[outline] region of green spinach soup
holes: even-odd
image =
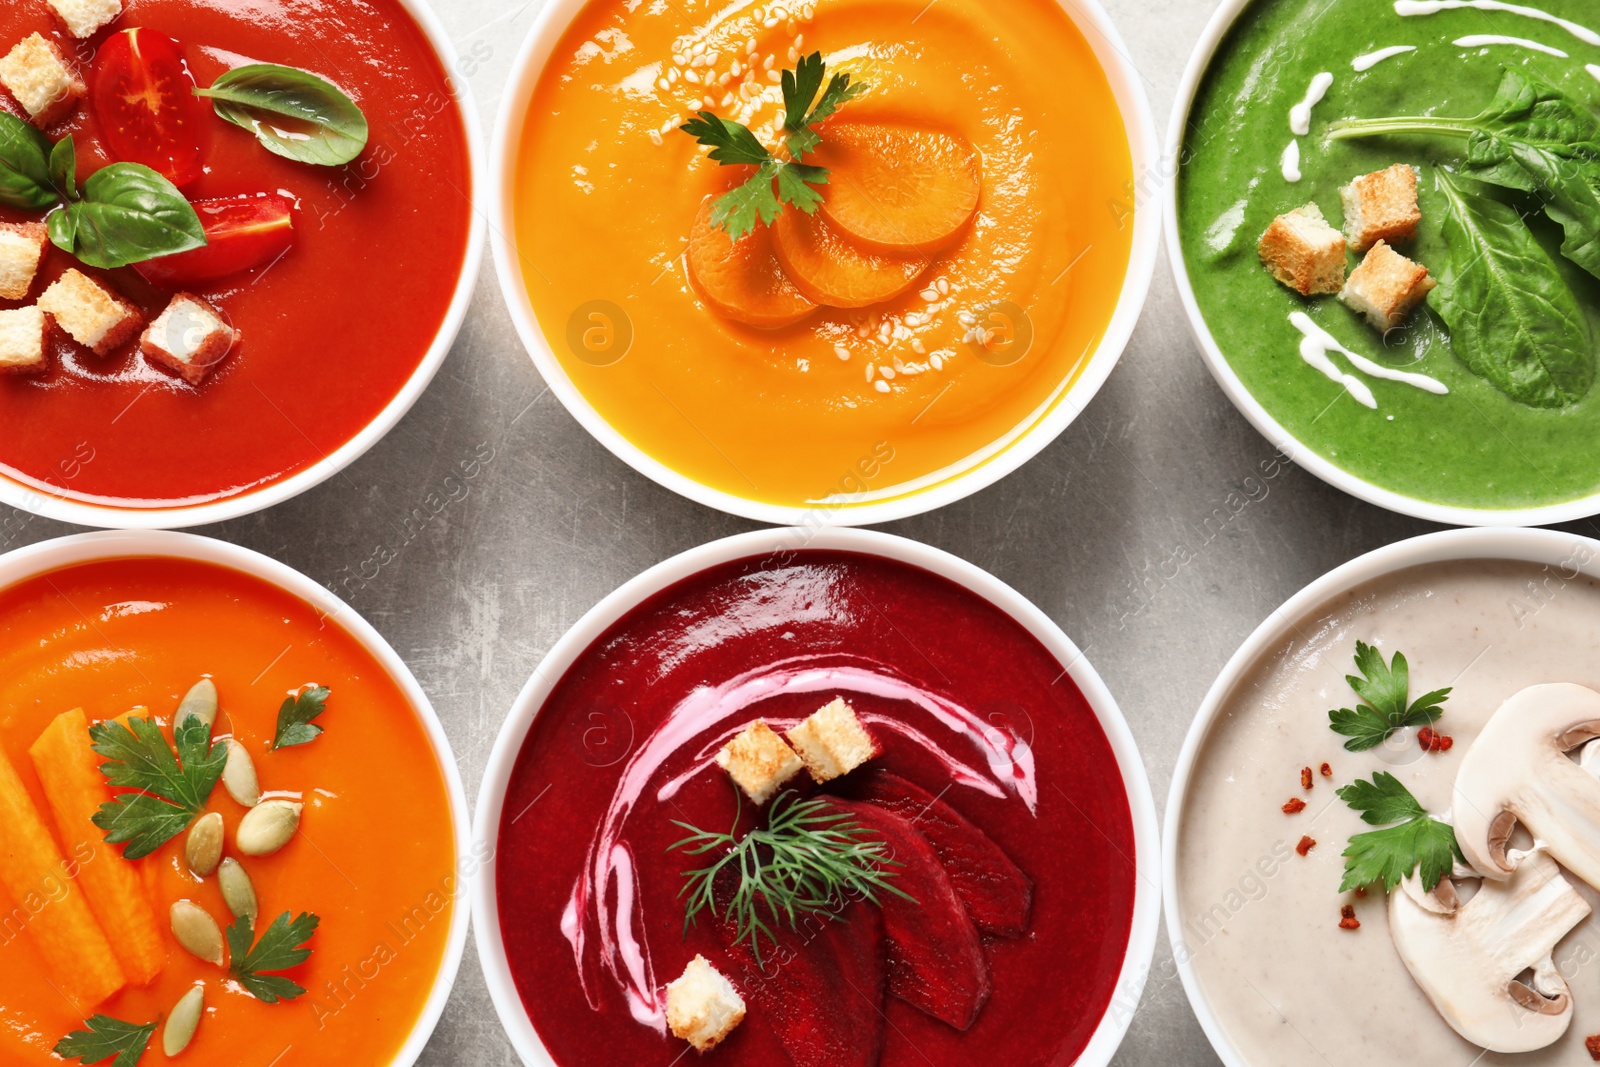
[[[1178,182],[1179,236],[1196,299],[1217,345],[1245,387],[1300,444],[1362,480],[1418,501],[1464,508],[1498,510],[1552,505],[1600,494],[1600,386],[1595,383],[1600,324],[1600,6],[1589,0],[1543,0],[1534,7],[1482,0],[1258,0],[1241,13],[1202,77],[1189,117]],[[1367,252],[1354,236],[1347,251],[1336,231],[1362,228],[1346,187],[1365,175],[1403,188],[1411,227]],[[1279,268],[1282,246],[1291,254],[1336,256],[1333,281]],[[1370,307],[1407,284],[1387,322]]]

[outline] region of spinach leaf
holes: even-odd
[[[8,113],[0,112],[0,204],[20,210],[35,211],[46,209],[56,202],[56,196],[51,187],[48,161],[51,149],[49,141],[39,130]]]
[[[269,151],[299,162],[336,167],[351,162],[365,149],[369,134],[368,122],[360,108],[341,90],[317,75],[294,68],[272,64],[251,64],[225,72],[207,89],[194,89],[195,94],[212,100],[217,116],[254,133]]]
[[[1345,121],[1336,125],[1329,136],[1340,139],[1412,133],[1466,140],[1462,158],[1471,176],[1486,183],[1539,197],[1548,216],[1566,231],[1562,255],[1600,278],[1600,119],[1559,87],[1529,69],[1506,68],[1494,99],[1483,113],[1469,120],[1427,116]]]
[[[50,217],[51,241],[89,266],[106,269],[117,268],[161,256],[202,247],[207,243],[202,225],[194,209],[171,182],[149,167],[132,163],[115,163],[92,174],[84,185],[80,198],[72,200]]]
[[[1437,168],[1436,184],[1446,208],[1442,231],[1449,258],[1428,301],[1450,329],[1451,347],[1468,368],[1517,402],[1539,408],[1563,407],[1581,399],[1593,385],[1595,366],[1589,328],[1575,296],[1516,209],[1489,196],[1481,187],[1470,188],[1442,168]]]

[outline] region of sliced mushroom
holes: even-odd
[[[1483,881],[1476,895],[1461,905],[1451,882],[1445,878],[1432,893],[1424,893],[1413,877],[1389,895],[1389,927],[1396,949],[1420,988],[1449,1025],[1466,1040],[1496,1053],[1521,1053],[1543,1048],[1560,1038],[1570,1024],[1573,1006],[1568,986],[1553,964],[1552,951],[1559,941],[1590,914],[1590,907],[1565,879],[1554,860],[1537,850],[1524,855],[1516,871],[1502,882]]]
[[[1600,693],[1572,683],[1534,685],[1513,695],[1493,714],[1463,759],[1455,785],[1453,816],[1457,838],[1467,862],[1487,879],[1502,880],[1511,876],[1523,854],[1507,848],[1519,821],[1550,855],[1583,881],[1600,889],[1600,780],[1565,753],[1600,736]]]

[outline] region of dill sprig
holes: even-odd
[[[683,872],[686,882],[679,895],[686,900],[685,932],[703,911],[719,915],[715,881],[725,869],[732,868],[738,874],[738,886],[719,914],[737,929],[736,944],[749,940],[759,966],[761,934],[777,948],[775,926],[786,922],[794,930],[802,916],[835,912],[849,896],[858,896],[877,906],[880,890],[916,902],[890,882],[901,864],[892,859],[888,844],[845,812],[829,806],[825,799],[803,800],[790,789],[777,796],[769,809],[766,827],[737,836],[743,801],[729,833],[707,831],[677,820],[673,822],[692,835],[669,846],[668,851],[683,849],[692,857],[727,850],[706,868]]]

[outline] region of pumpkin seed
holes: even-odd
[[[294,835],[299,825],[303,804],[277,799],[262,802],[245,814],[236,831],[236,846],[241,853],[252,856],[264,856],[273,854],[285,846]]]
[[[253,924],[258,914],[258,903],[253,883],[244,867],[230,856],[222,861],[217,873],[219,885],[225,902],[236,919],[245,919]]]
[[[228,737],[225,742],[227,757],[222,776],[222,782],[230,796],[239,804],[253,808],[260,802],[261,794],[258,777],[251,757],[247,749],[238,741]]]
[[[174,726],[180,725],[189,717],[199,718],[209,726],[213,726],[218,712],[219,704],[218,691],[210,678],[204,678],[189,689],[180,702],[174,716]]]
[[[215,871],[221,858],[225,839],[225,830],[222,817],[219,813],[210,813],[203,816],[193,824],[188,832],[185,844],[185,857],[191,871],[200,878],[208,877]]]
[[[175,902],[170,909],[171,928],[176,939],[183,948],[201,960],[220,966],[223,962],[224,945],[222,932],[216,921],[200,906],[186,899]]]
[[[204,985],[198,983],[180,998],[171,1010],[164,1026],[162,1042],[164,1054],[168,1057],[174,1057],[184,1051],[192,1040],[203,1015]]]

